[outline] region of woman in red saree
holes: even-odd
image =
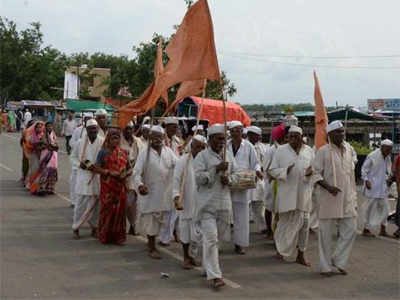
[[[100,214],[98,230],[99,241],[104,244],[106,243],[123,244],[126,239],[126,210],[127,192],[125,180],[131,173],[127,151],[120,148],[120,128],[111,128],[107,131],[107,135],[104,143],[103,148],[98,155],[96,167],[97,171],[100,175],[101,190],[100,193]]]

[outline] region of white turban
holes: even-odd
[[[261,135],[262,133],[262,132],[261,128],[260,128],[256,126],[250,126],[246,128],[247,130],[247,132],[251,132],[257,134],[257,135]]]
[[[292,115],[288,115],[284,118],[284,122],[286,127],[294,125],[297,126],[298,124],[298,120],[296,116]]]
[[[337,129],[342,128],[344,127],[341,121],[337,120],[335,121],[331,121],[333,122],[329,123],[327,127],[327,131],[328,133]]]
[[[150,125],[149,124],[145,124],[142,126],[142,130],[143,129],[149,130],[150,129]]]
[[[217,123],[215,124],[210,127],[209,126],[208,132],[208,136],[212,136],[212,135],[221,133],[224,134],[225,130],[225,126],[222,124]]]
[[[202,126],[201,124],[197,126],[196,125],[192,127],[192,131],[195,132],[196,130],[200,131],[204,130],[203,124]]]
[[[95,116],[107,115],[107,113],[105,109],[97,109],[95,113]]]
[[[387,139],[383,140],[381,143],[381,145],[390,146],[392,147],[393,146],[393,142],[391,140]]]
[[[152,126],[151,128],[151,132],[160,133],[160,134],[164,134],[164,130],[161,126],[155,125],[157,126]]]
[[[96,120],[95,119],[91,119],[86,122],[86,127],[94,126],[98,126],[98,124]]]
[[[229,129],[231,129],[239,126],[243,127],[243,124],[239,121],[231,121],[228,126],[229,126]]]
[[[293,132],[298,133],[301,135],[303,134],[303,131],[300,127],[293,125],[289,128],[289,132],[288,130],[289,133]]]
[[[195,135],[194,137],[193,135],[193,140],[199,141],[200,142],[204,144],[208,143],[207,142],[207,140],[204,136],[200,135]]]
[[[178,125],[179,123],[178,119],[172,117],[168,117],[164,119],[164,123],[165,125],[174,124]]]

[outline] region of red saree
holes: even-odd
[[[125,183],[125,180],[121,180],[114,177],[101,175],[100,178],[101,185],[100,198],[100,214],[98,231],[100,243],[110,243],[121,244],[125,242],[126,238],[126,211],[127,191]],[[123,150],[118,146],[109,154],[99,153],[100,158],[103,169],[120,173],[128,166],[128,155],[127,151]]]

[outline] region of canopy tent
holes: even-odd
[[[178,108],[178,116],[197,117],[198,109],[202,105],[200,119],[209,121],[209,126],[210,126],[216,123],[224,123],[223,102],[220,100],[209,99],[192,96],[185,99],[179,103]],[[231,121],[236,120],[240,121],[246,126],[250,126],[251,122],[249,117],[240,105],[232,102],[226,101],[226,113],[227,121]]]
[[[86,100],[67,99],[67,109],[70,110],[77,112],[85,111],[90,110],[94,110],[103,108],[110,112],[114,111],[116,109],[115,108],[111,106],[104,103],[94,101]]]

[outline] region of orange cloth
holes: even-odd
[[[315,136],[314,140],[316,149],[318,149],[326,144],[327,144],[327,133],[326,128],[328,124],[328,118],[324,104],[321,92],[318,78],[316,73],[314,70],[315,91],[314,89],[315,112]]]
[[[169,44],[166,50],[169,60],[162,74],[156,74],[155,83],[152,83],[139,99],[124,106],[120,110],[119,123],[122,128],[131,120],[133,116],[147,112],[155,106],[158,100],[166,90],[177,83],[202,79],[216,80],[220,80],[220,74],[214,39],[213,26],[208,4],[206,0],[200,0],[189,8],[184,18],[175,35]]]
[[[223,102],[222,100],[207,99],[193,96],[190,98],[196,103],[199,108],[202,104],[200,119],[208,120],[210,126],[216,123],[224,123]],[[251,120],[243,109],[240,105],[235,103],[226,101],[226,108],[227,122],[235,120],[241,121],[245,127],[250,126],[251,124]]]

